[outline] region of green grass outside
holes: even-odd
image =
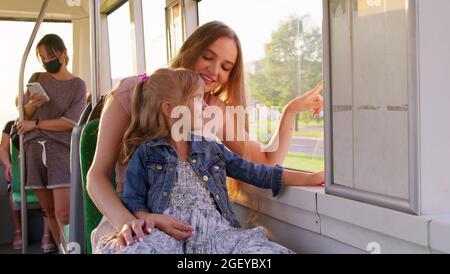
[[[311,130],[302,130],[300,131],[295,131],[293,134],[293,136],[298,137],[311,137],[322,138],[324,137],[324,133],[323,131]]]
[[[298,131],[294,131],[293,133],[293,136],[298,137],[308,137],[323,138],[324,136],[324,131],[322,130],[302,130]],[[256,125],[251,125],[250,128],[251,132],[258,132]],[[275,132],[277,128],[273,127],[272,127],[272,132]],[[267,129],[264,127],[262,127],[266,125],[262,125],[261,128],[263,129]]]
[[[323,171],[324,169],[324,161],[323,157],[317,157],[313,158],[311,155],[307,155],[302,153],[289,152],[283,165],[286,168],[294,169],[298,170],[314,172]]]

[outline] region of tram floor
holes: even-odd
[[[0,254],[22,254],[22,250],[16,250],[12,249],[11,243],[7,243],[9,244],[4,244],[0,245]],[[34,242],[29,244],[27,251],[28,254],[44,254],[41,248],[41,246],[40,242]]]

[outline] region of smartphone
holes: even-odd
[[[51,100],[45,92],[42,86],[39,82],[31,82],[27,84],[28,92],[29,90],[30,94],[37,94],[45,97],[47,102]]]

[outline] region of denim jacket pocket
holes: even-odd
[[[221,157],[219,155],[215,155],[209,162],[207,166],[208,171],[213,177],[216,182],[226,189],[226,177],[225,160]]]
[[[156,162],[151,162],[147,164],[147,171],[149,183],[150,186],[154,186],[157,185],[162,186],[167,169],[167,165],[166,163]]]

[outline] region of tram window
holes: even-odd
[[[153,0],[151,1],[142,1],[143,9],[145,43],[146,53],[146,70],[150,73],[161,67],[167,67],[167,53],[166,30],[166,24],[165,13],[164,13],[166,1],[164,0]]]
[[[248,105],[260,110],[262,106],[267,106],[268,116],[256,115],[250,115],[250,133],[256,135],[260,143],[268,143],[278,125],[280,111],[289,101],[311,89],[322,79],[322,35],[321,31],[322,15],[322,1],[298,0],[248,0],[244,1],[236,0],[204,0],[198,3],[199,19],[200,24],[215,20],[222,21],[236,31],[241,41],[245,66],[245,74]],[[310,113],[304,113],[297,117],[294,133],[284,167],[307,171],[317,171],[324,170],[324,126],[323,113],[314,119]]]
[[[184,28],[183,24],[182,1],[180,1],[171,6],[167,8],[167,15],[169,24],[168,28],[169,28],[170,52],[170,58],[175,57],[181,47],[184,40]]]
[[[409,112],[414,110],[408,99],[414,91],[414,86],[408,78],[408,74],[413,71],[410,44],[415,42],[410,40],[411,27],[408,15],[409,0],[347,1],[331,0],[329,10],[331,75],[333,108],[332,118],[333,130],[333,169],[334,173],[333,184],[405,200],[410,198],[409,180],[409,158],[412,154],[409,136]]]
[[[130,14],[129,3],[127,1],[115,11],[108,15],[108,28],[110,49],[111,71],[112,86],[114,86],[116,82],[125,77],[133,75],[132,40],[130,22]]]
[[[0,37],[6,38],[0,44],[0,64],[1,86],[0,115],[0,125],[4,126],[7,121],[17,118],[18,112],[14,102],[18,92],[18,84],[20,67],[23,54],[35,24],[34,22],[16,21],[6,21],[0,20]],[[44,22],[36,36],[35,42],[32,47],[28,57],[24,75],[25,84],[34,72],[40,72],[44,71],[43,66],[36,57],[36,45],[43,36],[50,33],[56,34],[62,38],[67,48],[70,60],[68,66],[69,71],[72,71],[73,60],[73,31],[71,23],[61,22]]]

